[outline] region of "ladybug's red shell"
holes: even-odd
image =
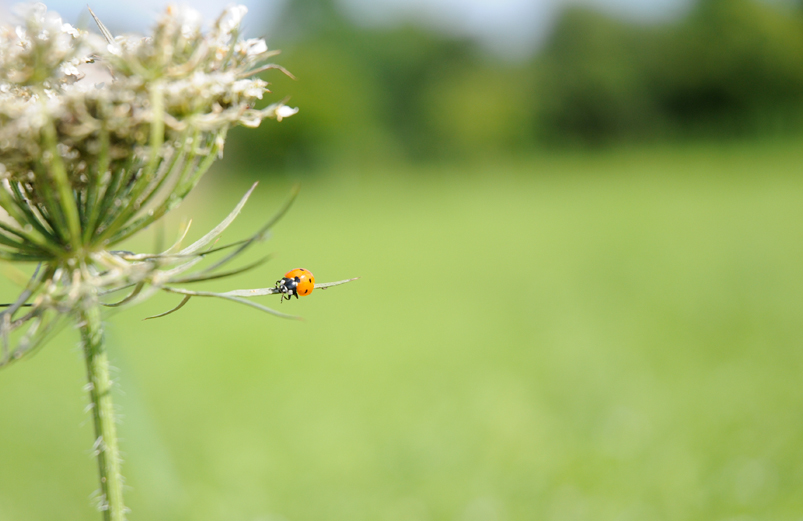
[[[282,279],[276,282],[276,286],[283,295],[283,298],[289,299],[293,294],[297,297],[310,295],[313,290],[315,285],[313,273],[303,268],[296,268],[286,273]]]
[[[286,273],[284,277],[288,279],[297,279],[296,290],[299,296],[307,296],[314,290],[314,276],[310,271],[303,268],[296,268]]]

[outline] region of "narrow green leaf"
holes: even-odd
[[[136,285],[134,290],[127,296],[121,300],[117,302],[113,303],[100,303],[104,306],[109,307],[118,307],[130,302],[140,294],[145,285],[145,282],[141,282]]]
[[[151,316],[145,318],[142,320],[147,320],[166,316],[180,309],[190,300],[191,296],[187,294],[181,301],[177,306],[173,308],[166,312]]]
[[[222,293],[196,291],[192,291],[178,288],[168,287],[166,286],[161,288],[166,291],[181,294],[192,296],[220,298],[240,303],[260,310],[267,313],[283,318],[299,320],[303,320],[301,317],[285,314],[272,309],[239,297],[232,296],[232,292]]]
[[[174,284],[180,284],[205,281],[229,277],[245,272],[260,266],[272,258],[272,256],[267,256],[255,262],[240,268],[219,273],[207,274],[206,270],[199,273],[182,278],[169,280],[169,283]]]
[[[83,241],[85,244],[90,243],[99,217],[103,198],[108,183],[104,183],[110,164],[110,139],[109,132],[104,120],[99,132],[100,150],[99,159],[96,174],[90,183],[87,190],[86,210],[85,211],[86,216],[83,233]],[[105,112],[106,108],[102,104],[100,110]]]
[[[334,282],[326,283],[316,283],[314,287],[316,289],[327,289],[327,288],[347,283],[353,281],[357,280],[361,277],[357,277],[349,279]]]
[[[97,25],[101,33],[109,44],[114,44],[114,38],[110,31],[109,31],[92,10],[92,9],[87,6],[87,9]]]
[[[204,247],[221,234],[234,220],[239,214],[253,191],[256,187],[258,183],[254,183],[236,206],[225,219],[209,232],[196,242],[180,251],[179,253],[184,255],[194,253]]]
[[[73,195],[73,190],[57,147],[57,136],[54,121],[49,121],[43,128],[42,133],[46,147],[51,154],[50,163],[50,173],[56,185],[61,210],[66,220],[69,233],[69,241],[74,251],[80,250],[81,244],[80,221],[76,201]]]
[[[293,188],[290,196],[284,204],[268,221],[265,225],[247,240],[236,250],[224,258],[208,267],[203,271],[210,272],[224,265],[234,258],[241,254],[246,249],[256,242],[263,240],[266,234],[273,226],[277,222],[282,218],[292,205],[296,198],[300,190],[300,185],[296,184]]]

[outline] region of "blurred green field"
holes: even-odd
[[[256,272],[209,288],[268,287],[289,268],[307,266],[321,282],[361,275],[360,281],[279,306],[305,317],[305,322],[284,321],[232,303],[195,299],[173,316],[142,323],[142,317],[170,308],[179,299],[163,297],[110,318],[107,335],[120,386],[118,395],[131,520],[360,521],[467,520],[799,520],[803,515],[803,190],[803,150],[797,142],[746,146],[642,149],[482,164],[373,171],[345,171],[306,180],[299,200],[258,253],[277,252],[277,258]],[[87,496],[96,488],[90,417],[84,413],[83,368],[75,331],[65,330],[33,358],[0,371],[0,521],[98,519]],[[248,174],[231,178],[219,170],[172,218],[171,231],[182,214],[195,217],[192,236],[197,237],[227,213],[247,187]],[[256,228],[284,199],[291,182],[264,181],[227,238],[237,238]],[[17,290],[3,282],[3,300],[9,301]]]

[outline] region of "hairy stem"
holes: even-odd
[[[100,306],[97,301],[85,302],[81,314],[81,334],[88,375],[88,386],[94,423],[96,439],[94,446],[94,453],[98,462],[101,491],[100,503],[104,521],[124,521],[126,511],[123,501],[123,480],[120,470],[120,459],[111,392],[112,382],[110,377],[108,357],[105,349],[103,333],[100,317]]]

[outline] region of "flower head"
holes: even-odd
[[[3,206],[21,230],[29,224],[42,235],[27,248],[14,248],[10,243],[0,256],[36,259],[82,255],[84,251],[114,244],[155,220],[184,197],[204,166],[221,153],[227,129],[238,124],[257,126],[266,117],[286,118],[288,111],[280,102],[259,110],[254,107],[267,91],[267,83],[253,75],[266,58],[273,55],[262,40],[238,40],[238,29],[246,8],[239,6],[226,9],[208,33],[202,32],[199,14],[188,8],[169,7],[148,37],[122,36],[106,42],[103,38],[75,30],[39,3],[22,10],[25,25],[3,29],[0,37],[0,157],[4,187]],[[165,207],[144,220],[133,219],[155,197],[158,188],[172,181],[174,188]],[[109,68],[111,81],[97,85],[79,80],[83,64],[99,61]],[[23,207],[32,204],[39,207],[33,216],[23,215]]]
[[[112,251],[111,247],[151,224],[180,203],[223,150],[226,133],[234,125],[258,126],[264,118],[284,119],[297,111],[277,102],[259,110],[255,106],[267,91],[267,83],[255,74],[278,66],[264,63],[273,54],[262,39],[240,39],[239,28],[247,9],[240,5],[226,9],[208,31],[203,31],[200,14],[189,8],[169,7],[156,23],[150,36],[113,36],[96,17],[101,36],[77,30],[39,3],[19,8],[20,26],[0,28],[0,205],[6,215],[0,215],[0,261],[39,261],[42,267],[33,278],[21,301],[1,315],[0,329],[4,336],[22,322],[15,314],[26,299],[36,299],[27,319],[40,322],[49,311],[65,312],[84,301],[123,287],[151,284],[156,287],[172,278],[158,272],[200,256],[200,249],[144,258]],[[91,66],[107,69],[106,81],[97,84],[84,72]]]

